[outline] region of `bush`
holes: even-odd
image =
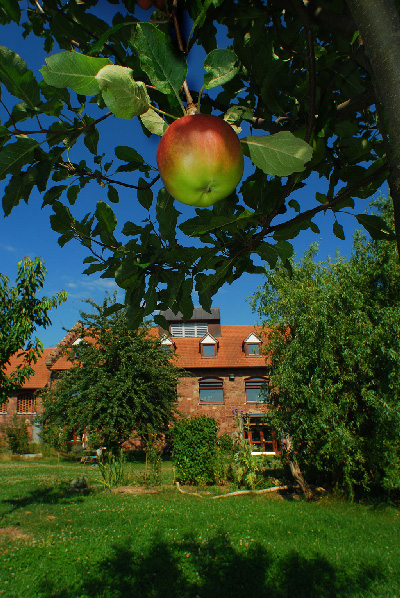
[[[5,428],[5,430],[9,447],[13,454],[23,454],[28,453],[29,449],[29,440],[28,426],[25,420],[19,422],[15,413],[13,416],[12,425]]]
[[[172,456],[179,482],[197,485],[214,483],[215,479],[216,460],[217,452],[217,436],[219,425],[215,419],[208,416],[203,415],[185,419],[178,420],[172,429],[173,451]]]

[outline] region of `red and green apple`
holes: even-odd
[[[168,127],[160,141],[157,152],[157,162],[161,178],[166,188],[174,198],[182,203],[198,207],[208,207],[232,193],[242,178],[244,163],[240,142],[233,128],[222,119],[213,115],[195,114],[184,116],[176,120]]]

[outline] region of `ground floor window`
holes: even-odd
[[[26,393],[24,394],[18,395],[17,400],[17,414],[34,414],[36,411],[36,398],[31,394]]]
[[[223,403],[223,383],[222,379],[216,378],[204,378],[199,380],[199,386],[200,402],[215,403]]]
[[[253,448],[253,452],[274,454],[280,452],[279,445],[277,441],[275,433],[271,429],[266,422],[264,416],[260,415],[251,415],[243,414],[243,429],[244,437],[248,439]]]
[[[7,412],[7,407],[8,401],[5,401],[0,403],[0,414],[6,414]]]

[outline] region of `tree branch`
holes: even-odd
[[[388,159],[389,165],[389,173],[388,182],[394,210],[395,228],[398,253],[400,258],[400,79],[399,75],[400,53],[400,18],[395,3],[391,0],[346,0],[360,33],[361,39],[372,68],[374,86],[387,118],[388,143],[389,151]]]
[[[313,216],[322,211],[334,208],[339,203],[351,195],[362,186],[371,182],[388,169],[387,163],[379,168],[374,172],[337,195],[335,198],[330,201],[321,204],[300,214],[284,223],[269,227],[268,232],[274,232],[285,228],[289,226],[305,220]]]

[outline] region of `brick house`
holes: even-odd
[[[184,371],[178,382],[178,410],[183,416],[206,415],[214,417],[220,423],[220,433],[232,434],[235,428],[232,413],[237,408],[242,415],[245,423],[245,432],[257,451],[271,453],[276,452],[277,446],[262,417],[269,407],[260,396],[261,386],[268,387],[268,363],[262,348],[265,341],[265,334],[260,327],[251,325],[221,325],[219,308],[213,308],[209,314],[200,308],[196,308],[191,319],[184,322],[180,314],[175,315],[171,310],[161,312],[168,323],[168,329],[152,328],[151,333],[159,336],[163,348],[170,353],[175,365]],[[74,327],[54,350],[46,349],[44,354],[35,367],[35,375],[21,388],[20,406],[24,393],[31,393],[33,399],[33,391],[52,383],[59,372],[72,366],[65,353],[65,348],[79,341],[77,329]],[[18,397],[13,397],[8,404],[6,418],[11,420],[11,414],[17,407]],[[33,422],[34,414],[23,413]],[[4,414],[0,414],[0,426],[3,420]],[[40,403],[34,407],[40,412]],[[28,409],[33,408],[33,402]]]
[[[235,428],[232,415],[232,410],[239,409],[245,421],[245,433],[259,452],[276,452],[277,446],[262,417],[269,407],[260,396],[261,386],[268,386],[268,366],[266,357],[262,350],[265,334],[260,326],[246,325],[221,325],[219,308],[213,308],[209,314],[202,309],[196,308],[190,321],[183,322],[180,314],[176,315],[170,310],[162,312],[169,325],[168,331],[161,328],[158,331],[163,346],[174,354],[175,363],[186,373],[180,377],[178,385],[178,409],[183,415],[190,416],[204,414],[214,417],[220,424],[220,432],[232,434]]]
[[[28,423],[28,428],[32,442],[39,442],[40,438],[40,429],[36,422],[36,415],[41,413],[41,406],[40,401],[36,397],[36,392],[41,389],[49,385],[50,379],[50,373],[46,363],[47,359],[51,353],[53,349],[44,349],[36,364],[33,364],[34,374],[24,383],[19,392],[9,398],[7,403],[0,403],[0,440],[4,433],[2,429],[12,424],[14,414],[16,414],[18,422],[25,421]],[[9,365],[6,368],[6,373],[13,372],[22,360],[21,354],[17,354],[11,357]]]

